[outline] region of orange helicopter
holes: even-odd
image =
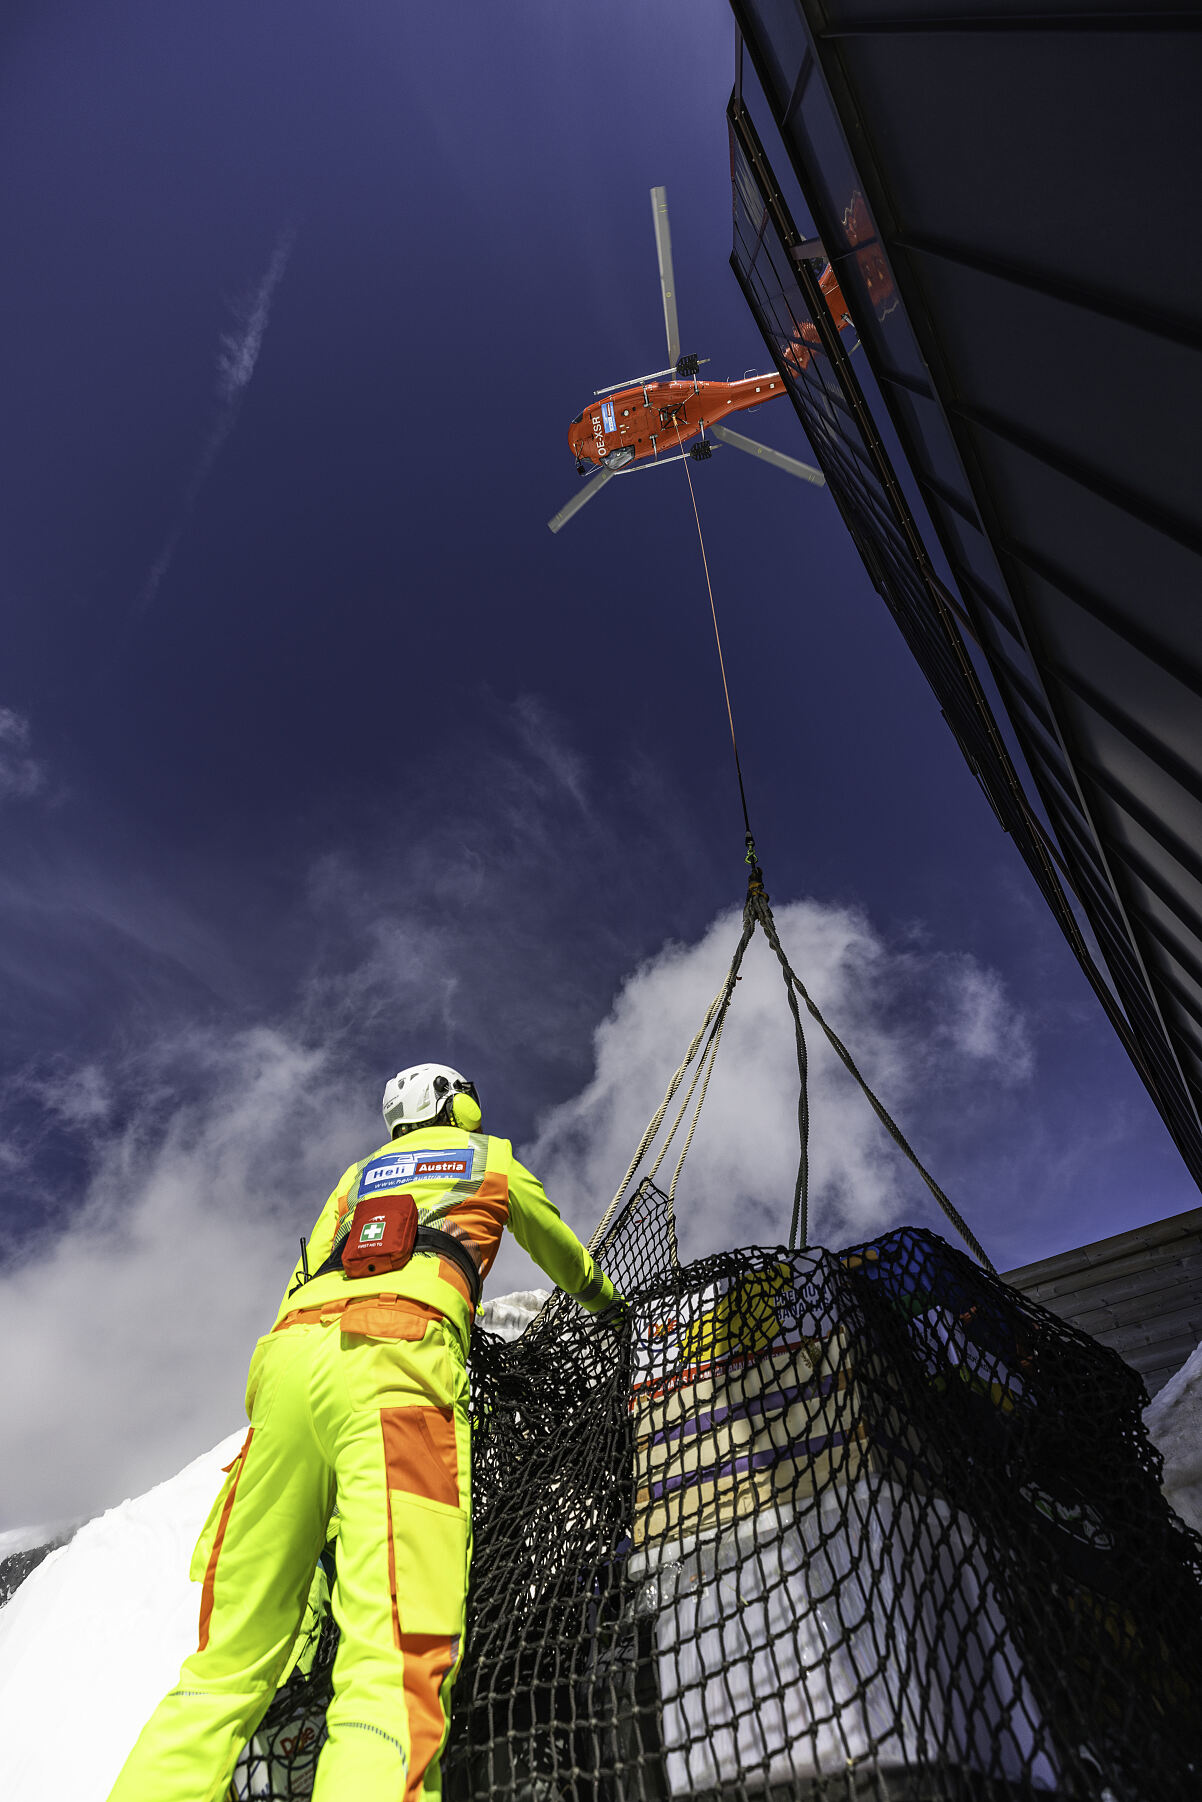
[[[569,426],[569,443],[579,475],[588,478],[586,485],[547,522],[555,534],[615,476],[688,456],[698,461],[712,455],[711,440],[745,452],[814,485],[825,485],[821,471],[732,430],[726,422],[733,414],[754,408],[787,392],[780,372],[748,376],[733,382],[698,379],[701,358],[680,353],[666,189],[661,186],[650,190],[664,310],[669,367],[595,392],[593,405],[580,412]],[[784,361],[799,372],[809,364],[819,334],[808,324],[784,352]],[[836,323],[843,329],[851,323],[833,270],[828,264],[819,281]]]

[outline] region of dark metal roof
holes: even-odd
[[[731,0],[764,96],[732,102],[736,269],[869,569],[907,636],[990,799],[1034,872],[1196,1179],[1202,1184],[1202,532],[1195,435],[1202,408],[1202,270],[1194,230],[1202,59],[1199,13],[1046,3],[1041,6],[903,5],[896,0]],[[790,330],[823,312],[805,256],[815,237],[834,263],[872,375],[867,427],[855,420],[835,342],[818,377],[788,368]],[[895,445],[918,546],[911,544],[881,470],[868,508],[855,462],[822,417],[822,386],[837,386],[859,437]],[[991,737],[985,692],[970,696],[974,655],[994,686],[1029,776],[979,746]],[[880,554],[891,534],[903,539],[905,579]],[[943,600],[922,535],[952,580]],[[1100,964],[1076,930],[1078,908],[1097,942]]]
[[[1156,1394],[1202,1341],[1202,1212],[1200,1208],[1036,1262],[1005,1274],[1006,1282],[1119,1353],[1143,1377],[1150,1397]]]

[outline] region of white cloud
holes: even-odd
[[[60,1070],[48,1076],[26,1078],[26,1087],[49,1114],[81,1128],[90,1128],[107,1121],[112,1111],[114,1098],[111,1077],[97,1063],[87,1063],[73,1068]]]
[[[982,1065],[1008,1066],[1011,1080],[1023,1081],[1032,1073],[1032,1053],[1026,1031],[1016,1023],[1006,1003],[1001,979],[996,972],[982,968],[967,957],[946,959],[956,969],[950,986],[949,1000],[956,1010],[948,1018],[947,1036],[965,1056]]]
[[[540,699],[531,695],[519,696],[514,706],[515,725],[532,765],[542,770],[546,787],[560,797],[569,796],[581,815],[589,816],[591,811],[587,795],[587,774],[582,758],[566,744],[556,722]]]
[[[84,1205],[69,1222],[50,1230],[18,1266],[0,1278],[0,1367],[7,1373],[0,1408],[6,1463],[3,1525],[86,1514],[160,1480],[241,1419],[241,1387],[253,1340],[270,1325],[294,1252],[298,1217],[307,1229],[344,1165],[380,1136],[374,1103],[324,1051],[302,1046],[286,1033],[262,1027],[224,1038],[212,1032],[157,1045],[141,1062],[147,1098],[118,1131],[92,1126],[96,1160]],[[166,1075],[186,1067],[192,1092],[185,1104]]]
[[[226,404],[234,403],[252,379],[269,320],[274,295],[286,271],[294,242],[294,232],[284,229],[277,240],[267,270],[253,291],[235,304],[236,329],[221,336],[217,360],[219,398]]]
[[[0,801],[28,799],[46,787],[45,767],[29,753],[30,731],[28,720],[13,710],[0,706]]]
[[[780,907],[775,918],[786,953],[823,1013],[921,1157],[924,1134],[935,1144],[940,1118],[971,1106],[979,1085],[1014,1085],[1030,1076],[1031,1054],[1025,1030],[994,975],[964,957],[891,949],[855,910],[806,901]],[[780,966],[758,931],[744,961],[700,1124],[677,1192],[683,1256],[695,1256],[734,1242],[783,1242],[787,1239],[798,1158],[797,1079],[794,1035]],[[724,977],[740,933],[737,914],[720,917],[696,946],[669,945],[628,980],[595,1036],[595,1075],[580,1094],[547,1116],[530,1158],[554,1194],[596,1219],[612,1194],[673,1072]],[[809,1053],[811,1239],[833,1244],[877,1231],[892,1221],[929,1215],[925,1191],[812,1021],[803,1012]],[[658,1179],[666,1187],[677,1156],[673,1150]]]
[[[174,523],[142,586],[138,608],[144,610],[154,599],[173,560],[183,534],[213,467],[236,425],[243,397],[255,371],[270,317],[272,302],[288,266],[296,234],[288,227],[279,234],[268,267],[252,292],[234,304],[235,330],[221,334],[216,360],[219,410],[186,487]]]

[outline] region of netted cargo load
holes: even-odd
[[[467,1643],[442,1778],[448,1802],[662,1802],[682,1796],[949,1802],[1056,1796],[1089,1802],[1185,1802],[1202,1794],[1202,1543],[1171,1512],[1158,1489],[1159,1459],[1141,1427],[1142,1383],[1121,1361],[927,1232],[905,1228],[844,1253],[749,1248],[673,1267],[666,1198],[645,1183],[609,1228],[599,1259],[634,1305],[625,1331],[614,1337],[558,1295],[516,1343],[476,1331],[472,1359],[475,1548]],[[303,1796],[310,1790],[333,1645],[328,1627],[310,1676],[291,1679],[238,1773],[237,1795]]]

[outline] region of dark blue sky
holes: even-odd
[[[624,978],[671,937],[690,944],[742,893],[742,830],[688,491],[679,467],[617,484],[556,539],[544,521],[575,488],[566,426],[597,386],[660,365],[664,340],[647,189],[669,188],[683,340],[721,377],[765,366],[764,350],[728,269],[730,196],[724,108],[731,81],[733,24],[720,0],[612,0],[605,7],[246,3],[40,3],[7,15],[0,65],[3,581],[0,983],[6,1257],[25,1256],[97,1209],[96,1162],[152,1155],[157,1136],[215,1105],[214,1046],[260,1029],[329,1049],[371,1102],[390,1068],[432,1054],[468,1064],[490,1099],[490,1124],[520,1142],[591,1077],[594,1033]],[[994,972],[1032,1047],[1031,1069],[962,1118],[930,1084],[920,1109],[921,1145],[1003,1266],[1193,1205],[1194,1188],[859,564],[830,498],[726,452],[695,472],[757,835],[773,896],[860,909],[896,955],[961,957]],[[784,403],[747,418],[748,430],[805,458],[801,430]],[[346,1148],[313,1104],[301,1126],[331,1182]],[[322,1199],[317,1187],[295,1202],[303,1226]]]

